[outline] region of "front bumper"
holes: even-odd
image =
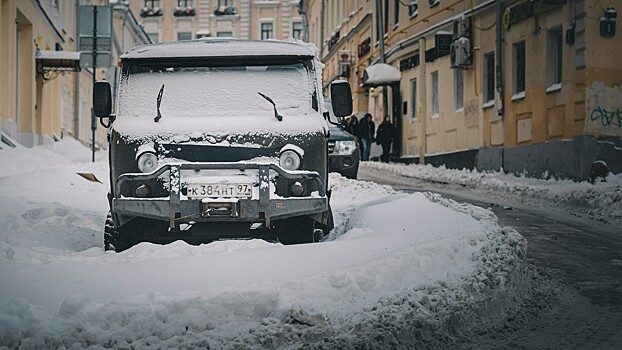
[[[328,210],[328,201],[325,182],[316,171],[287,171],[275,164],[253,163],[194,163],[166,164],[149,174],[135,173],[120,175],[116,181],[111,207],[118,227],[137,217],[168,221],[172,228],[181,223],[196,222],[248,222],[261,223],[270,228],[272,220],[305,215],[316,217],[321,220],[322,214]],[[213,174],[232,173],[252,179],[253,195],[248,198],[192,198],[183,193],[187,182],[196,174],[205,172]],[[135,186],[142,183],[159,180],[168,180],[168,197],[149,198],[129,197],[121,195],[122,186]],[[284,186],[295,181],[318,188],[312,194],[298,197],[277,195],[274,190],[277,185]]]

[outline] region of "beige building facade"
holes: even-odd
[[[0,120],[2,132],[18,143],[28,147],[52,143],[66,137],[74,138],[87,145],[92,144],[91,117],[93,69],[80,69],[80,55],[78,51],[78,19],[79,6],[93,3],[88,1],[54,0],[0,0]],[[113,3],[111,11],[113,15],[113,46],[111,64],[112,68],[97,68],[97,78],[113,80],[117,57],[124,51],[134,46],[148,43],[148,39],[124,3]],[[107,147],[106,130],[99,125],[95,141],[97,149]],[[107,5],[103,0],[95,5]]]
[[[203,37],[232,37],[244,39],[278,39],[283,40],[293,37],[300,40],[303,28],[302,18],[298,12],[298,1],[288,0],[130,0],[131,9],[140,20],[145,30],[154,42],[195,39]]]
[[[569,139],[581,134],[618,139],[622,136],[622,68],[617,61],[622,55],[622,34],[619,27],[615,31],[616,11],[622,10],[622,0],[589,1],[585,0],[564,0],[504,1],[501,8],[495,0],[454,1],[444,0],[415,1],[381,0],[384,60],[401,74],[400,82],[367,87],[364,81],[366,69],[382,61],[375,0],[304,0],[304,7],[308,22],[309,40],[322,48],[322,60],[325,64],[324,81],[326,87],[334,79],[348,79],[353,87],[354,109],[360,114],[370,111],[378,122],[384,113],[382,91],[387,91],[386,113],[397,117],[395,123],[400,130],[399,155],[403,157],[438,154],[487,147],[509,148]]]

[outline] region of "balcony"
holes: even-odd
[[[237,14],[237,10],[235,6],[221,6],[215,8],[214,15],[218,16],[231,15],[235,15]]]
[[[162,16],[162,11],[160,7],[143,7],[140,12],[140,16],[144,18],[145,17],[151,17]]]
[[[189,7],[175,7],[173,15],[177,17],[190,16],[195,16],[196,12],[195,8],[193,7],[187,6]]]

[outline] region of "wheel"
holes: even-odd
[[[297,217],[279,220],[274,223],[278,238],[281,243],[287,245],[294,244],[311,243],[316,240],[314,235],[315,225],[315,221],[308,217],[303,216]]]
[[[129,248],[135,244],[129,241],[126,237],[122,237],[118,230],[114,225],[111,212],[109,211],[105,222],[104,229],[104,251],[111,251],[120,252]]]
[[[109,211],[105,222],[104,229],[104,251],[114,250],[116,251],[115,246],[116,248],[116,242],[119,236],[113,222],[111,212]]]
[[[322,231],[318,236],[316,232],[315,242],[320,240],[324,237],[327,236],[334,227],[334,222],[332,209],[329,202],[328,209],[327,213],[326,211],[327,217],[327,224],[325,225],[320,223],[316,223],[316,227]]]

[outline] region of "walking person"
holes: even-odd
[[[354,115],[350,117],[348,122],[346,126],[345,125],[345,130],[349,133],[354,136],[358,144],[360,145],[359,134],[359,125],[358,118]]]
[[[391,118],[390,115],[385,115],[383,122],[379,126],[377,132],[376,139],[376,143],[382,146],[383,154],[382,152],[381,161],[384,162],[389,162],[391,146],[395,135],[395,128],[391,122]]]
[[[359,124],[359,137],[361,141],[362,153],[362,161],[369,161],[372,143],[376,139],[374,138],[375,132],[375,125],[372,119],[372,115],[370,113],[366,113],[363,118]]]

